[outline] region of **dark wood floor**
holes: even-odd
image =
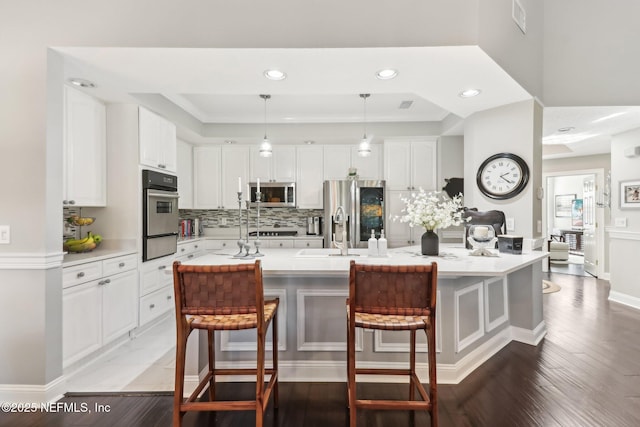
[[[544,295],[548,335],[538,347],[512,342],[458,385],[439,385],[440,426],[640,426],[640,312],[608,301],[609,283],[594,278],[552,273],[548,278],[562,286],[561,291]],[[172,396],[166,395],[102,395],[98,396],[82,395],[64,398],[63,403],[86,403],[92,410],[95,404],[110,405],[110,413],[0,414],[0,426],[23,427],[33,426],[166,427],[171,426]],[[269,408],[266,426],[283,427],[348,426],[348,415],[345,405],[345,383],[282,383],[280,389],[280,408],[276,413]],[[419,412],[413,420],[407,412],[359,411],[360,426],[429,426],[429,417]],[[255,420],[252,413],[229,412],[225,413],[190,413],[185,416],[185,427],[202,426],[252,426]],[[394,397],[406,393],[406,386],[395,384],[362,385],[360,391],[364,397]],[[222,398],[250,397],[254,388],[249,384],[222,384],[218,395]]]

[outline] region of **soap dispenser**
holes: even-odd
[[[379,256],[378,255],[378,242],[375,236],[375,231],[373,228],[371,231],[371,236],[368,241],[368,256],[373,257]]]
[[[378,240],[378,256],[385,257],[387,256],[387,240],[385,237],[384,232],[384,228],[383,230],[382,228],[380,237]]]

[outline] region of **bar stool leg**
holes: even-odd
[[[429,386],[430,390],[429,395],[431,402],[431,427],[438,427],[437,383],[436,376],[437,369],[436,362],[436,351],[435,332],[432,328],[433,323],[432,322],[425,331],[427,337],[428,349],[429,380]],[[435,317],[435,314],[431,315]]]
[[[415,391],[416,385],[414,382],[414,377],[416,373],[415,367],[416,361],[416,331],[411,329],[410,334],[410,376],[409,387],[410,385],[409,393],[409,400],[415,400]]]
[[[182,418],[184,414],[180,409],[180,407],[183,401],[184,387],[184,378],[185,368],[186,350],[187,342],[190,330],[188,326],[182,325],[177,329],[176,361],[175,378],[174,397],[173,420],[173,427],[180,427],[182,424]]]
[[[216,386],[215,369],[215,338],[213,330],[207,330],[208,340],[208,354],[209,372],[211,376],[209,388],[209,399],[212,403],[215,399],[215,390]]]
[[[272,360],[274,373],[277,377],[275,383],[273,387],[274,399],[274,407],[276,410],[279,406],[279,391],[278,386],[279,382],[278,361],[278,320],[277,309],[272,321]]]

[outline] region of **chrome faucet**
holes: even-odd
[[[340,249],[340,255],[345,256],[349,255],[348,254],[347,223],[344,210],[342,206],[339,206],[334,214],[333,225],[333,243],[336,248]],[[335,236],[340,236],[340,239],[339,239]]]

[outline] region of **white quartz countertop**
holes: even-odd
[[[264,276],[348,276],[350,260],[355,260],[359,263],[397,265],[423,264],[434,262],[438,264],[438,276],[503,276],[548,257],[548,252],[537,251],[519,255],[500,253],[495,250],[497,257],[487,257],[469,256],[470,251],[459,245],[440,244],[440,256],[421,256],[419,246],[390,249],[388,257],[369,257],[365,255],[355,256],[301,256],[301,249],[260,248],[265,255],[260,258]],[[184,262],[190,265],[215,265],[253,263],[255,259],[238,259],[233,257],[234,250],[225,249]]]

